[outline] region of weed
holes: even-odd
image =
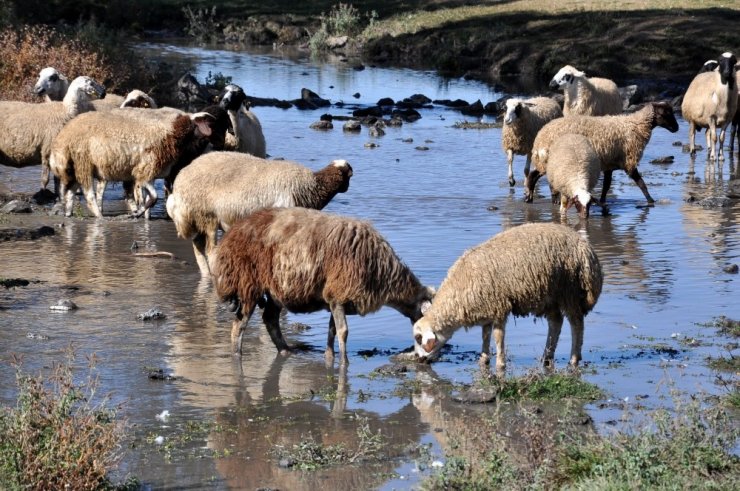
[[[531,371],[520,377],[504,378],[492,378],[484,379],[478,382],[482,385],[493,385],[497,390],[499,399],[514,400],[526,399],[539,400],[558,400],[566,398],[573,398],[583,400],[596,400],[604,397],[604,393],[596,386],[581,379],[577,376],[561,372],[546,374],[536,371]]]
[[[200,41],[209,41],[218,37],[220,30],[220,26],[216,18],[216,6],[214,5],[211,9],[205,8],[200,8],[194,11],[190,6],[186,6],[181,9],[188,25],[184,28],[186,33]]]
[[[717,328],[720,334],[735,338],[740,337],[740,321],[731,319],[725,316],[720,316],[713,319],[710,323],[699,324],[706,327],[712,327]]]
[[[333,36],[347,36],[351,37],[356,36],[361,32],[364,26],[370,27],[374,26],[378,16],[377,12],[372,11],[363,15],[360,11],[351,4],[340,3],[332,6],[328,14],[322,12],[320,16],[320,28],[309,38],[309,46],[312,53],[324,51],[329,48],[328,43],[329,38]]]
[[[224,90],[226,86],[232,83],[232,77],[224,75],[222,72],[217,72],[213,74],[209,71],[205,79],[205,86],[216,90],[220,91]]]
[[[65,363],[56,364],[48,378],[28,375],[22,371],[21,360],[14,357],[12,362],[16,370],[18,392],[16,408],[2,407],[0,414],[0,487],[11,489],[96,489],[113,487],[107,472],[116,467],[121,457],[120,450],[124,424],[116,418],[119,407],[109,407],[109,396],[100,397],[95,393],[100,383],[94,371],[96,360],[94,356],[88,357],[88,375],[82,384],[76,384],[73,379],[74,351],[70,347]]]

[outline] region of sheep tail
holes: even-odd
[[[584,313],[591,311],[595,305],[601,293],[603,282],[602,272],[599,260],[594,250],[589,244],[585,246],[582,256],[582,262],[580,276],[580,285],[585,294],[584,302],[582,306]]]

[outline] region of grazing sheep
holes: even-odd
[[[60,195],[65,198],[65,215],[71,215],[75,189],[79,186],[83,189],[88,207],[96,217],[102,217],[102,195],[108,181],[133,181],[136,186],[143,186],[142,204],[134,215],[139,217],[155,204],[157,195],[153,182],[156,178],[167,177],[174,166],[185,165],[203,151],[213,130],[214,118],[208,113],[185,114],[178,111],[126,108],[100,112],[91,112],[74,119],[59,134],[52,145],[51,166],[61,182]],[[98,180],[97,193],[93,188],[93,179]]]
[[[571,133],[585,135],[598,155],[604,177],[600,202],[604,204],[610,187],[613,170],[623,169],[635,182],[643,193],[649,204],[654,203],[640,174],[637,167],[654,128],[660,126],[674,133],[678,130],[678,124],[670,104],[663,102],[651,102],[632,114],[613,116],[575,116],[553,120],[542,128],[535,139],[532,152],[534,166],[525,182],[525,200],[531,202],[534,196],[534,187],[539,177],[547,172],[549,149],[555,139],[565,134]]]
[[[584,324],[584,317],[595,305],[601,292],[603,279],[598,257],[589,243],[576,232],[563,225],[540,223],[529,223],[501,232],[485,242],[465,252],[450,268],[431,305],[413,328],[416,355],[423,360],[432,360],[437,357],[441,348],[459,327],[483,326],[481,365],[489,363],[491,332],[494,336],[497,351],[496,366],[500,372],[505,368],[504,328],[509,315],[546,317],[548,321],[548,335],[543,360],[546,367],[551,367],[563,320],[565,314],[571,326],[572,340],[570,364],[576,367],[581,359]]]
[[[415,323],[422,315],[422,304],[427,304],[433,296],[433,290],[422,285],[407,266],[402,263],[389,244],[369,223],[305,208],[264,208],[236,223],[224,237],[215,254],[212,269],[216,292],[220,299],[236,305],[236,317],[231,330],[232,348],[236,354],[241,354],[243,333],[256,305],[264,303],[263,320],[276,347],[282,353],[289,349],[280,331],[279,318],[282,307],[294,313],[307,313],[327,309],[332,311],[325,355],[328,363],[334,360],[334,337],[338,334],[342,365],[347,363],[346,343],[348,332],[346,314],[365,315],[378,310],[385,305],[392,307]]]
[[[228,230],[234,223],[260,208],[277,206],[285,207],[297,206],[318,209],[323,209],[336,194],[347,192],[353,171],[347,160],[334,160],[324,168],[315,172],[297,163],[286,161],[270,161],[239,152],[210,152],[199,157],[181,171],[174,184],[172,192],[167,199],[167,212],[174,222],[179,236],[193,241],[194,252],[201,274],[209,275],[208,259],[216,246],[218,229]]]
[[[228,84],[221,96],[219,105],[227,110],[232,123],[234,133],[233,138],[227,138],[227,149],[247,153],[262,158],[266,158],[266,145],[260,122],[256,115],[245,105],[246,95],[242,88],[234,84]]]
[[[737,61],[733,53],[725,52],[718,61],[718,68],[714,70],[700,73],[694,77],[685,94],[681,105],[682,115],[689,124],[689,150],[692,155],[696,154],[695,143],[695,137],[696,129],[708,128],[706,136],[709,160],[724,160],[724,153],[723,148],[726,129],[734,118],[738,103],[738,86],[735,65]],[[716,151],[717,137],[716,130],[720,128],[719,147],[718,156]]]
[[[524,100],[513,98],[506,101],[506,110],[504,118],[504,123],[501,134],[501,144],[507,155],[508,169],[508,178],[510,186],[515,186],[515,180],[513,174],[513,161],[514,155],[526,155],[527,159],[524,170],[525,178],[528,174],[530,169],[532,146],[538,131],[550,120],[561,117],[563,114],[557,102],[547,97],[537,97]]]
[[[575,134],[567,134],[555,139],[550,148],[548,163],[548,179],[552,192],[561,196],[560,212],[564,215],[569,207],[574,205],[582,217],[588,218],[590,205],[598,202],[592,197],[591,193],[598,180],[601,170],[599,158],[586,136]]]
[[[597,116],[619,114],[623,111],[623,100],[615,83],[609,79],[599,78],[588,78],[584,73],[569,65],[566,65],[558,71],[549,84],[551,88],[555,89],[559,88],[564,90],[564,103],[563,112],[564,116],[578,115]]]
[[[49,159],[53,139],[67,123],[81,113],[94,110],[91,104],[92,99],[105,96],[105,88],[89,77],[77,77],[71,84],[62,102],[56,101],[39,104],[14,101],[0,101],[0,111],[4,116],[0,120],[0,164],[17,168],[42,164],[41,188],[45,190],[49,179]]]

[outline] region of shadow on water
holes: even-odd
[[[449,350],[430,376],[415,370],[395,376],[376,376],[373,371],[388,363],[388,356],[412,345],[410,322],[391,309],[349,320],[349,370],[346,376],[324,367],[323,354],[329,313],[284,316],[281,321],[288,342],[307,344],[308,350],[279,358],[257,313],[249,323],[241,362],[231,356],[229,332],[232,315],[218,302],[208,281],[200,277],[189,242],[179,239],[159,202],[150,221],[111,218],[125,209],[119,186],[107,193],[105,220],[51,217],[7,217],[14,224],[52,223],[57,234],[40,240],[0,243],[0,277],[39,280],[26,287],[0,291],[1,402],[14,401],[13,371],[6,361],[11,353],[23,354],[28,369],[43,370],[61,357],[70,341],[84,353],[97,352],[102,389],[124,404],[132,438],[121,472],[136,475],[150,488],[233,488],[330,489],[405,488],[416,486],[422,474],[403,447],[430,444],[438,457],[472,414],[487,420],[495,408],[461,405],[435,389],[435,381],[469,382],[480,341],[480,328],[456,332]],[[739,319],[737,276],[723,271],[726,265],[740,262],[739,201],[711,208],[700,206],[702,198],[724,196],[737,175],[737,155],[719,163],[706,162],[704,152],[692,158],[673,143],[688,134],[683,120],[677,136],[656,128],[639,167],[657,204],[645,208],[642,194],[627,176],[615,172],[607,217],[595,212],[587,222],[571,212],[564,218],[550,201],[544,178],[534,204],[523,203],[521,184],[508,188],[505,156],[500,148],[500,129],[466,130],[452,128],[455,122],[471,118],[437,105],[422,111],[422,120],[387,130],[385,137],[308,130],[320,112],[253,107],[262,122],[270,156],[295,160],[317,170],[336,157],[349,160],[355,171],[349,191],[333,200],[325,211],[369,219],[425,284],[437,285],[464,250],[507,228],[529,222],[563,222],[590,239],[600,257],[605,276],[603,294],[587,320],[584,348],[585,378],[606,390],[614,401],[641,399],[646,407],[664,404],[668,386],[688,391],[720,392],[704,360],[721,352],[723,342],[713,330],[698,326],[718,315]],[[307,60],[190,48],[148,46],[172,55],[187,56],[200,80],[209,71],[229,74],[251,94],[291,100],[306,86],[332,101],[349,101],[359,91],[359,104],[373,104],[384,95],[398,100],[421,91],[431,98],[493,101],[501,96],[487,86],[462,80],[444,81],[428,73],[370,68],[359,72],[341,63],[316,65]],[[358,428],[366,418],[371,431],[381,429],[388,442],[386,458],[372,463],[335,466],[310,473],[279,467],[275,449],[299,444],[310,435],[320,444],[358,444]],[[523,318],[509,320],[506,333],[511,374],[538,365],[546,337],[545,323]],[[2,184],[13,191],[32,191],[38,186],[38,168],[0,169]],[[597,429],[617,416],[618,408],[588,408]],[[194,421],[214,423],[205,432],[185,441],[182,430]],[[48,307],[62,298],[74,300],[79,310],[53,314]],[[565,327],[556,356],[556,365],[564,367],[570,339]],[[137,314],[157,306],[167,317],[150,323],[137,320]],[[170,251],[176,259],[136,256],[135,252]],[[172,376],[170,380],[153,380],[147,375],[152,368]],[[673,165],[650,164],[650,160],[674,154]],[[172,415],[169,423],[155,419],[165,409]],[[344,116],[350,111],[333,105],[328,111]],[[702,340],[697,346],[683,343],[688,337]],[[169,443],[159,446],[153,440],[160,434]]]

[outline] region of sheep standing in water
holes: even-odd
[[[567,65],[560,69],[550,82],[550,87],[554,89],[560,88],[564,90],[564,99],[563,114],[567,117],[573,115],[596,116],[620,114],[623,110],[623,100],[615,83],[609,79],[601,78],[588,78],[584,73],[569,65]]]
[[[246,95],[240,86],[233,84],[228,84],[221,96],[219,105],[228,111],[234,133],[227,138],[226,149],[250,154],[262,158],[266,158],[266,142],[259,119],[246,105]]]
[[[286,207],[297,206],[316,209],[323,209],[336,194],[347,192],[353,171],[347,160],[334,160],[324,168],[315,172],[297,163],[288,161],[272,161],[237,152],[210,152],[199,157],[179,173],[167,202],[167,213],[173,220],[180,237],[192,240],[196,260],[203,275],[209,275],[208,259],[216,247],[218,229],[228,230],[234,223],[260,208],[277,206]]]
[[[467,251],[453,264],[435,296],[431,306],[413,328],[416,355],[423,360],[434,360],[442,347],[458,328],[479,325],[483,326],[481,365],[488,365],[490,357],[490,342],[492,332],[496,343],[496,368],[500,373],[505,367],[504,329],[509,315],[547,317],[548,333],[543,359],[546,368],[551,366],[565,315],[571,326],[572,340],[570,364],[576,367],[581,359],[585,315],[592,310],[601,293],[603,278],[599,260],[590,244],[576,232],[565,226],[553,224],[532,223],[518,226],[500,233],[483,243]]]
[[[297,208],[268,208],[260,210],[233,225],[218,247],[211,265],[216,292],[220,299],[236,306],[236,317],[231,330],[232,349],[239,355],[242,351],[242,337],[248,321],[258,303],[264,304],[263,320],[278,351],[286,352],[290,349],[282,336],[279,324],[280,311],[284,308],[293,313],[306,313],[327,309],[331,312],[325,356],[328,364],[334,361],[334,336],[339,336],[339,347],[342,365],[348,362],[346,347],[348,332],[346,314],[365,315],[378,310],[385,305],[392,307],[414,322],[422,316],[422,306],[431,300],[434,290],[422,285],[413,273],[397,256],[388,242],[367,222],[325,213],[321,211]]]

